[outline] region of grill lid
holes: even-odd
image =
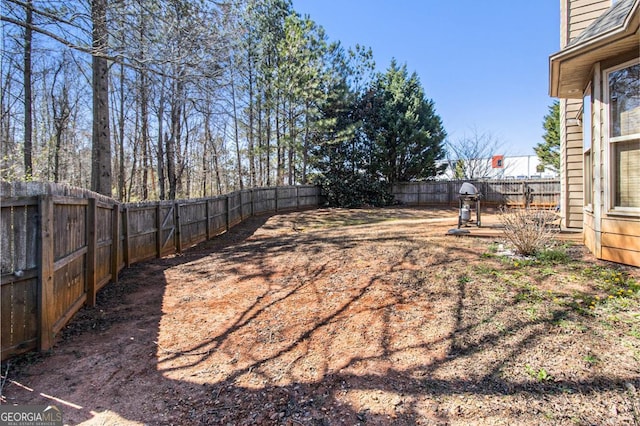
[[[459,194],[462,195],[474,196],[478,195],[478,190],[473,184],[466,182],[464,183],[463,183],[459,191]]]

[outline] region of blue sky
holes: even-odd
[[[293,0],[294,9],[303,15],[308,14],[316,22],[324,27],[331,41],[339,41],[346,47],[359,44],[371,47],[378,71],[386,71],[392,58],[418,74],[427,97],[432,99],[452,141],[477,133],[488,133],[500,140],[501,155],[534,155],[533,147],[540,142],[543,134],[542,121],[553,99],[548,96],[548,56],[559,50],[559,2],[555,0],[307,0]]]

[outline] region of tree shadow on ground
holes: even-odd
[[[543,342],[551,326],[568,315],[567,307],[558,307],[545,317],[516,319],[504,327],[485,328],[503,321],[502,315],[516,303],[512,297],[496,301],[487,311],[475,312],[474,291],[466,275],[450,272],[479,253],[461,243],[448,250],[433,246],[426,251],[417,233],[372,232],[370,228],[349,236],[341,232],[304,233],[298,232],[266,238],[254,235],[267,223],[268,216],[254,217],[226,234],[179,255],[138,264],[123,272],[119,281],[100,291],[96,308],[84,308],[67,328],[52,353],[29,365],[19,365],[20,375],[4,388],[7,403],[59,405],[68,422],[171,424],[289,424],[320,425],[343,424],[445,424],[474,415],[463,399],[482,401],[482,397],[511,396],[523,406],[478,410],[476,415],[500,418],[500,410],[525,417],[527,401],[577,395],[588,398],[599,393],[622,390],[629,380],[595,374],[585,379],[529,380],[503,374],[504,366]],[[424,265],[442,274],[443,283],[425,273]],[[421,297],[421,310],[403,310]],[[375,264],[385,251],[391,251],[383,266]],[[227,285],[235,281],[238,291]]]

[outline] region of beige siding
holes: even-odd
[[[640,267],[640,216],[613,215],[609,213],[608,199],[609,171],[607,165],[608,157],[607,153],[608,145],[604,129],[604,123],[606,112],[601,77],[602,69],[609,65],[585,63],[585,66],[592,67],[593,73],[591,77],[593,104],[591,122],[593,126],[591,130],[592,139],[591,150],[593,181],[592,210],[585,211],[583,199],[583,178],[584,144],[582,140],[582,128],[570,125],[568,120],[579,118],[582,100],[561,100],[560,108],[561,166],[562,170],[561,185],[561,194],[563,202],[563,218],[567,228],[582,227],[585,245],[599,258]],[[561,0],[561,49],[565,46],[612,5],[611,0]],[[611,54],[626,55],[628,48],[625,44],[618,53],[612,47]]]
[[[602,219],[602,233],[601,237],[602,251],[602,258],[606,260],[632,265],[640,267],[640,219],[636,218],[607,217]]]
[[[561,168],[563,172],[561,182],[561,198],[564,203],[563,221],[565,228],[583,228],[583,210],[584,206],[583,187],[583,180],[584,144],[582,138],[583,133],[581,126],[570,125],[567,120],[578,118],[582,105],[582,100],[562,100],[561,105]],[[612,5],[611,0],[561,0],[560,44],[562,49],[607,9]]]
[[[568,21],[568,37],[569,41],[577,36],[590,24],[606,10],[612,5],[611,0],[572,0],[570,4],[567,15]]]
[[[629,265],[640,266],[640,220],[632,218],[626,219],[618,217],[614,218],[606,218],[602,220],[602,258],[608,260]]]
[[[594,229],[594,218],[593,214],[589,213],[584,213],[584,226],[583,231],[584,243],[587,248],[594,254],[596,250],[596,233]]]
[[[565,226],[568,228],[582,228],[583,194],[583,150],[582,127],[568,124],[567,120],[576,119],[582,106],[581,100],[567,100],[565,104],[564,147],[562,150],[565,170],[562,181],[566,191]]]

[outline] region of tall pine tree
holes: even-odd
[[[369,170],[372,176],[384,179],[389,184],[401,181],[408,181],[435,176],[442,172],[442,167],[437,165],[437,161],[443,158],[445,153],[443,145],[446,134],[440,118],[435,112],[435,105],[433,101],[426,98],[422,86],[416,73],[409,75],[405,64],[400,68],[394,59],[386,73],[378,75],[364,99],[365,105],[365,114],[364,131],[368,138],[371,149],[371,159]]]

